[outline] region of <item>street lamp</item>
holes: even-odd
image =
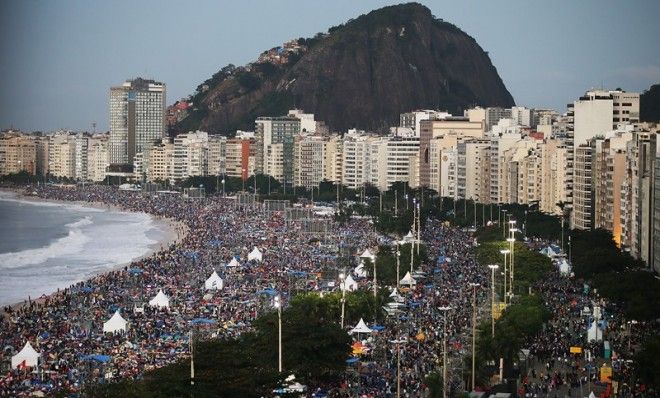
[[[280,374],[282,370],[282,324],[281,299],[278,294],[274,299],[274,307],[277,308],[278,314],[278,370]]]
[[[221,182],[223,187],[223,197],[227,196],[226,195],[225,186],[225,179],[224,176]]]
[[[478,283],[469,283],[469,286],[473,288],[473,300],[472,304],[473,308],[472,331],[472,361],[471,388],[474,392],[475,386],[476,349],[476,320],[477,322],[476,315],[476,291],[480,284]]]
[[[503,234],[503,236],[507,237],[506,236],[506,220],[507,210],[505,209],[502,210],[503,216],[503,221],[505,222],[502,222]]]
[[[340,288],[342,289],[341,308],[341,320],[340,324],[342,329],[344,328],[345,310],[345,296],[346,292],[345,279],[345,275],[343,272],[339,274],[340,284]]]
[[[491,329],[492,338],[494,338],[495,332],[495,317],[494,310],[495,298],[494,300],[495,294],[495,270],[499,268],[499,265],[495,264],[491,264],[487,266],[491,269],[491,325]]]
[[[504,264],[503,262],[504,271],[503,276],[504,274],[503,283],[503,300],[506,305],[507,287],[507,281],[506,283],[507,275],[507,254],[511,253],[510,252],[510,249],[502,249],[504,250],[500,250],[500,253],[504,255]]]
[[[396,255],[397,261],[396,266],[396,273],[397,293],[400,286],[400,282],[399,284],[400,278],[400,243],[401,242],[397,241],[396,246]]]
[[[451,310],[451,307],[448,306],[438,307],[438,310],[442,311],[444,315],[443,318],[443,385],[442,389],[443,393],[443,398],[447,397],[446,381],[447,379],[447,342],[446,335],[447,315],[447,311]]]
[[[509,250],[511,254],[509,262],[509,267],[508,269],[510,281],[509,286],[509,291],[511,296],[513,296],[514,268],[514,248],[515,238],[511,237],[506,239],[509,244]]]

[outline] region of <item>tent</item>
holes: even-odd
[[[365,264],[361,263],[354,269],[354,273],[357,277],[362,278],[367,276],[367,273],[364,267],[364,265]]]
[[[15,368],[28,366],[33,367],[37,366],[40,358],[40,354],[34,350],[28,340],[22,350],[11,358],[11,365],[12,369]]]
[[[235,257],[227,264],[227,267],[237,267],[241,265]]]
[[[592,322],[587,332],[587,341],[589,342],[596,341],[600,342],[603,338],[603,334],[601,329],[598,326],[597,322]]]
[[[349,332],[350,334],[359,333],[369,333],[373,330],[369,329],[363,320],[362,318],[361,318],[357,325]]]
[[[402,285],[406,285],[411,286],[416,285],[416,282],[411,275],[410,272],[407,272],[403,279],[400,280],[400,284]]]
[[[375,261],[376,257],[367,247],[360,257],[361,258],[363,258],[371,260],[373,262]]]
[[[164,307],[169,308],[169,298],[161,291],[163,290],[159,290],[158,294],[151,300],[149,301],[149,305],[153,307],[157,307],[162,308]]]
[[[351,275],[348,275],[348,276],[341,286],[340,286],[342,290],[354,291],[357,290],[358,286],[357,282],[353,279]]]
[[[547,246],[540,251],[540,253],[545,255],[548,257],[553,257],[557,255],[557,251],[556,253],[550,246]]]
[[[570,274],[571,270],[571,268],[567,261],[565,259],[561,259],[563,260],[559,263],[559,270],[562,275],[566,275]]]
[[[408,243],[409,243],[415,240],[415,238],[410,230],[407,235],[403,238],[403,242]]]
[[[120,314],[118,309],[109,320],[103,324],[103,333],[114,333],[119,331],[124,332],[126,331],[127,322]]]
[[[205,289],[208,290],[216,289],[217,290],[222,290],[224,285],[223,280],[217,273],[216,271],[213,271],[212,275],[205,281]]]
[[[255,246],[253,250],[248,254],[247,259],[249,261],[253,260],[261,262],[262,260],[262,252]]]

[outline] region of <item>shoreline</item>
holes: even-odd
[[[73,285],[82,281],[88,281],[99,276],[129,268],[131,264],[150,257],[162,250],[166,249],[174,244],[180,243],[188,235],[188,228],[184,222],[144,212],[137,212],[117,206],[99,202],[71,201],[43,198],[36,196],[26,195],[23,191],[5,188],[0,188],[0,192],[7,192],[14,195],[12,199],[28,202],[39,203],[47,203],[82,207],[114,212],[146,214],[151,220],[155,228],[161,231],[164,236],[159,240],[149,245],[148,249],[145,253],[126,262],[114,265],[100,272],[88,276],[80,281],[71,283],[67,286],[47,294],[42,295],[36,298],[29,297],[20,302],[12,303],[3,305],[3,308],[10,307],[13,311],[17,311],[33,303],[41,305],[48,299],[52,299],[67,290]],[[9,313],[3,310],[3,317],[10,317]]]

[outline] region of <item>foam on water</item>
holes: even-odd
[[[67,235],[50,242],[42,247],[9,253],[0,253],[0,305],[5,305],[48,294],[90,277],[131,261],[148,253],[153,245],[165,236],[165,231],[161,230],[149,215],[142,213],[132,213],[95,209],[91,212],[82,206],[26,201],[32,204],[50,206],[63,206],[72,213],[74,221],[65,225],[68,231]]]

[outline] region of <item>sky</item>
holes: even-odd
[[[401,1],[350,0],[174,1],[0,0],[0,129],[12,127],[26,131],[53,131],[61,128],[91,131],[94,122],[98,131],[107,131],[109,120],[108,99],[110,87],[139,76],[167,83],[168,104],[192,93],[198,85],[226,64],[242,65],[255,60],[261,52],[293,38],[308,37],[375,9]],[[501,77],[518,105],[553,108],[560,111],[589,88],[600,87],[640,92],[660,81],[660,0],[617,1],[603,0],[542,1],[514,0],[419,1],[430,8],[434,15],[454,24],[473,37],[490,56]]]

